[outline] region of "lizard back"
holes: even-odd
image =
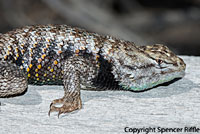
[[[45,26],[41,25],[39,26],[29,26],[9,32],[5,34],[0,35],[0,60],[10,61],[10,62],[14,63],[26,72],[28,77],[29,84],[42,84],[40,85],[49,84],[59,85],[62,84],[63,74],[62,66],[63,60],[65,60],[69,57],[73,55],[82,56],[91,60],[96,64],[97,64],[99,56],[101,38],[100,35],[93,33],[89,33],[82,29],[75,28],[65,25],[47,25]]]

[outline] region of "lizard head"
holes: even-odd
[[[136,91],[140,91],[151,88],[158,85],[172,80],[176,78],[180,78],[184,76],[186,65],[182,59],[177,56],[165,46],[163,45],[141,46],[134,46],[128,43],[129,45],[125,47],[120,48],[121,50],[121,55],[119,51],[119,57],[115,62],[113,69],[113,73],[115,77],[120,83],[121,86],[126,89]]]

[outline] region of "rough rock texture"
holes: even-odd
[[[6,99],[6,98],[0,99],[1,104],[0,109],[0,133],[40,133],[44,134],[55,133],[89,133],[93,132],[98,133],[124,133],[124,127],[137,127],[135,128],[143,127],[178,127],[193,126],[200,127],[200,98],[200,57],[182,56],[187,65],[186,74],[184,78],[170,84],[157,87],[145,92],[140,93],[136,93],[125,91],[81,91],[81,94],[84,108],[78,111],[63,115],[58,120],[57,114],[52,113],[50,118],[48,116],[49,104],[54,99],[62,97],[63,93],[63,86],[29,86],[28,92],[25,95],[13,98]]]

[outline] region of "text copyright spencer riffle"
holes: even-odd
[[[191,132],[196,133],[200,133],[200,128],[195,126],[189,127],[185,126],[187,127],[170,127],[172,128],[168,127],[144,127],[140,128],[130,127],[126,127],[124,128],[124,132],[129,133],[138,134],[142,133],[141,134],[158,133],[162,134],[165,133],[187,133]]]

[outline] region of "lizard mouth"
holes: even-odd
[[[138,79],[138,81],[134,80],[133,83],[135,84],[131,84],[127,86],[128,85],[120,84],[120,87],[121,85],[124,89],[134,91],[144,91],[159,85],[163,84],[163,83],[171,81],[177,78],[181,78],[184,77],[185,73],[184,69],[183,71],[177,72],[176,71],[174,72],[162,74],[164,76],[161,78],[158,77],[159,74],[149,77]],[[150,81],[152,82],[147,83],[143,83],[142,81]],[[153,80],[152,79],[152,77],[154,77]]]

